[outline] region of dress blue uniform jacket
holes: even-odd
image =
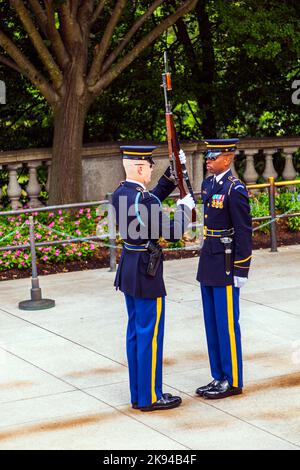
[[[150,193],[136,183],[129,182],[125,181],[117,188],[113,195],[113,203],[116,213],[116,220],[119,227],[120,235],[124,242],[133,245],[143,245],[149,240],[156,243],[161,236],[170,241],[176,241],[181,238],[188,225],[191,215],[191,211],[185,206],[179,205],[174,215],[174,220],[170,222],[170,219],[163,212],[160,208],[160,201],[162,201],[172,193],[175,188],[173,181],[169,178],[170,172],[168,168],[164,174],[159,180],[155,188]],[[147,274],[147,268],[150,256],[147,251],[136,251],[137,247],[133,251],[123,248],[118,268],[114,285],[124,293],[136,298],[144,298],[153,299],[167,295],[163,279],[163,259],[161,259],[160,265],[155,277],[152,277]],[[136,224],[140,231],[140,235],[138,239],[131,239],[128,233],[128,227],[132,224]],[[156,221],[152,220],[151,211],[153,205],[160,215]],[[137,212],[141,220],[145,222],[146,230],[138,224]],[[125,212],[128,216],[125,226],[121,222],[122,216]],[[156,232],[157,236],[153,238],[151,232],[151,227]],[[167,226],[170,229],[168,234],[164,233]]]
[[[232,175],[230,169],[222,178],[219,182],[213,181],[214,177],[209,177],[204,180],[202,184],[201,194],[204,207],[204,243],[201,251],[197,276],[197,280],[203,285],[208,286],[225,286],[233,284],[233,276],[248,277],[248,273],[250,266],[252,247],[252,223],[247,189],[243,183]],[[206,230],[216,230],[233,229],[234,231],[232,248],[233,250],[231,271],[228,276],[225,271],[225,249],[219,237],[215,236],[205,236]]]

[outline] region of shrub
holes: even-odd
[[[107,220],[101,215],[97,215],[95,208],[81,208],[77,213],[73,214],[60,210],[56,212],[36,212],[32,214],[34,217],[34,226],[36,242],[43,241],[55,241],[61,239],[66,239],[96,235],[97,226],[103,234],[108,232]],[[55,263],[64,262],[68,260],[78,260],[91,258],[97,249],[97,243],[82,242],[78,243],[48,246],[36,247],[37,261],[40,263]],[[29,243],[29,221],[28,214],[20,214],[22,215],[3,217],[0,222],[0,241],[11,232],[15,232],[0,243],[6,245],[14,246]],[[21,269],[26,269],[30,267],[31,263],[31,256],[29,248],[22,250],[9,250],[0,252],[0,271],[16,268]],[[108,242],[108,238],[103,241]]]

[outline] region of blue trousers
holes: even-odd
[[[239,321],[239,289],[233,286],[215,287],[201,285],[202,300],[207,341],[211,372],[212,377],[217,380],[227,379],[230,384],[235,387],[243,387],[243,382],[241,336]]]
[[[165,297],[160,297],[156,299],[148,299],[136,298],[126,294],[125,295],[126,304],[128,313],[128,320],[126,344],[128,362],[131,402],[143,406],[147,406],[159,400],[162,396],[162,372],[163,350],[164,327],[165,313]]]

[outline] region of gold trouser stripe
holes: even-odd
[[[242,266],[238,265],[235,263],[234,262],[234,266],[239,269],[250,269],[250,266]]]
[[[159,297],[156,302],[156,321],[152,342],[152,370],[151,387],[151,391],[152,403],[156,402],[157,398],[155,390],[157,357],[157,343],[158,327],[160,320],[162,309],[162,299],[163,298]]]
[[[248,261],[251,257],[252,259],[252,255],[250,255],[250,256],[244,259],[233,262],[236,264],[241,263]]]
[[[233,384],[232,382],[233,387],[238,387],[238,369],[237,358],[236,343],[234,327],[233,303],[233,291],[232,286],[226,286],[227,302],[227,307],[228,325],[230,341],[231,358],[232,368]]]

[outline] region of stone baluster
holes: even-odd
[[[38,181],[37,174],[37,167],[41,166],[41,162],[40,161],[36,162],[30,161],[29,163],[28,161],[29,175],[29,181],[26,189],[29,197],[29,206],[33,208],[34,208],[42,206],[42,205],[38,198],[40,193],[40,185]]]
[[[294,180],[297,174],[293,164],[293,153],[294,153],[299,149],[296,147],[292,148],[288,147],[283,149],[283,153],[285,157],[285,165],[284,170],[282,175],[284,180]]]
[[[247,184],[255,184],[257,180],[258,176],[258,174],[256,171],[254,163],[254,156],[257,152],[257,150],[253,149],[248,149],[250,150],[245,150],[246,163],[246,167],[243,175],[244,179]]]
[[[8,165],[9,177],[9,183],[7,189],[7,194],[10,200],[13,211],[14,210],[19,208],[23,206],[22,205],[19,200],[19,199],[21,195],[21,188],[18,182],[17,177],[17,170],[23,166],[20,164],[10,164]]]
[[[193,188],[195,192],[201,191],[201,187],[203,179],[203,155],[200,151],[195,151],[193,155]]]
[[[275,150],[273,149],[266,149],[268,150],[264,150],[264,153],[266,161],[265,167],[262,177],[266,180],[268,180],[269,177],[273,177],[276,179],[278,175],[274,167],[273,160],[273,155],[275,152]]]
[[[233,175],[237,178],[239,178],[238,174],[237,173],[235,167],[235,161],[234,158],[230,167],[231,170]]]

